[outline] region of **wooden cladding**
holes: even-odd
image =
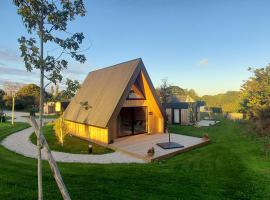
[[[109,143],[108,134],[108,129],[100,128],[83,124],[73,122],[65,120],[67,130],[69,134],[88,140],[99,143],[107,144]]]

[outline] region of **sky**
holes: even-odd
[[[162,78],[167,78],[170,84],[186,88],[193,89],[200,95],[223,93],[229,90],[239,90],[242,84],[251,74],[247,71],[248,67],[265,67],[270,61],[270,23],[269,0],[225,0],[109,0],[86,0],[87,15],[82,18],[78,18],[70,23],[68,31],[73,33],[78,32],[84,32],[85,38],[82,48],[88,62],[81,64],[69,59],[69,68],[63,73],[64,77],[83,81],[88,72],[97,69],[140,57],[143,61],[154,85],[159,86]],[[38,84],[39,76],[37,72],[27,72],[21,59],[17,39],[22,35],[27,35],[26,31],[20,17],[16,12],[16,7],[9,1],[0,1],[0,85],[7,81]],[[47,54],[58,55],[60,49],[53,49],[49,46],[45,46]]]

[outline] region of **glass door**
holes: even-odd
[[[120,124],[118,136],[126,136],[135,134],[146,133],[147,131],[147,123],[146,114],[147,110],[146,107],[123,107],[120,112],[119,117],[119,122]]]
[[[180,109],[174,109],[174,123],[175,123],[179,124],[180,122]]]

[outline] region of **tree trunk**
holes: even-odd
[[[43,49],[43,21],[41,21],[40,30],[40,63],[41,61],[40,70],[40,94],[39,113],[39,130],[37,136],[37,141],[38,159],[38,200],[43,200],[42,180],[42,156],[41,152],[42,146],[41,140],[43,121],[43,96],[44,80],[44,76]]]
[[[53,175],[60,191],[62,196],[64,200],[69,200],[71,199],[69,195],[68,191],[63,181],[61,174],[53,157],[47,142],[44,136],[38,132],[41,130],[38,126],[34,117],[30,117],[30,123],[31,125],[34,129],[37,136],[40,135],[40,140],[41,143],[44,148],[46,156],[47,156],[50,167],[53,173]]]
[[[14,115],[15,101],[15,94],[12,94],[12,125],[14,125]]]

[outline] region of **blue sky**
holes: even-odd
[[[240,86],[250,75],[247,70],[248,67],[262,67],[270,63],[270,13],[268,9],[270,5],[270,1],[242,0],[154,0],[90,0],[86,1],[87,15],[71,23],[69,32],[84,32],[86,38],[82,48],[92,47],[85,53],[87,61],[84,65],[71,61],[69,68],[63,75],[68,78],[83,80],[89,71],[135,58],[141,57],[155,86],[159,85],[162,78],[167,77],[170,83],[185,88],[194,88],[199,95],[220,93],[229,90],[239,90]],[[33,82],[38,83],[38,73],[27,73],[19,56],[17,38],[26,33],[20,17],[17,15],[15,6],[8,1],[0,1],[0,84],[6,81],[12,81],[28,83]],[[57,55],[57,50],[50,52]]]

